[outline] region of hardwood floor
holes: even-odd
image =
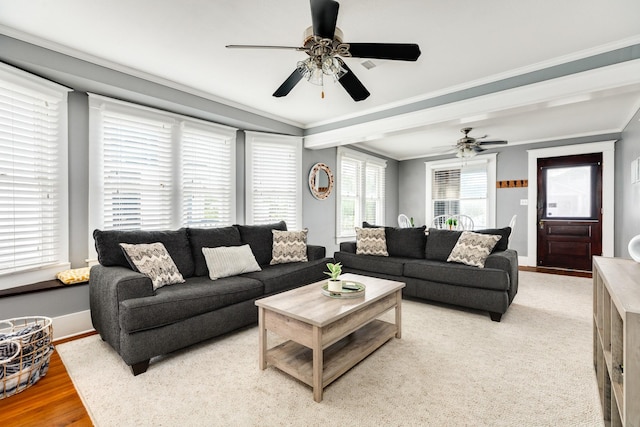
[[[21,426],[91,426],[92,422],[57,352],[53,352],[51,359],[49,370],[46,376],[33,386],[22,392],[0,401],[0,426],[6,427]],[[585,277],[591,277],[591,272],[565,271],[554,269],[545,269],[533,267],[520,267],[520,270]],[[72,338],[76,339],[91,335],[91,333]],[[65,341],[58,341],[53,344],[59,344]]]
[[[21,426],[93,426],[90,418],[57,352],[55,350],[51,357],[49,369],[45,377],[41,378],[36,384],[25,390],[10,397],[0,400],[0,426],[6,427]],[[66,341],[62,340],[54,342],[54,346]],[[80,338],[91,334],[87,334],[75,338]]]

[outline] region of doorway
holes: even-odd
[[[541,267],[549,267],[576,270],[591,271],[592,255],[602,255],[602,152],[572,156],[565,156],[549,158],[539,158],[537,162],[537,182],[538,194],[536,206],[537,218],[537,265]]]

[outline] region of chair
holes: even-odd
[[[410,228],[411,226],[411,222],[407,215],[403,214],[400,214],[398,217],[398,226],[401,228]]]
[[[462,214],[457,214],[459,215],[454,215],[451,217],[457,219],[457,225],[458,223],[457,229],[460,230],[473,230],[474,228],[474,222],[472,218],[470,216]]]
[[[441,215],[434,217],[432,223],[432,227],[438,229],[443,229],[447,228],[446,223],[447,216],[445,215]]]

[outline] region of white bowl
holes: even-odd
[[[631,239],[628,245],[628,251],[634,261],[639,262],[640,262],[640,234],[638,235],[637,235]]]

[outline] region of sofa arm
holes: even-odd
[[[487,258],[485,262],[485,268],[496,268],[505,271],[509,276],[510,281],[509,296],[509,302],[511,303],[517,292],[518,288],[518,260],[517,251],[510,249],[503,251],[498,251],[491,254]]]
[[[356,242],[354,241],[351,241],[347,242],[341,242],[340,245],[340,251],[343,252],[356,253]]]
[[[311,261],[321,259],[325,257],[326,253],[326,249],[324,246],[312,245],[307,245],[307,255],[308,261]]]
[[[151,279],[142,274],[127,268],[118,266],[108,267],[97,265],[91,268],[89,285],[90,309],[92,322],[95,329],[100,333],[101,337],[119,351],[120,349],[119,304],[124,300],[154,295]]]

